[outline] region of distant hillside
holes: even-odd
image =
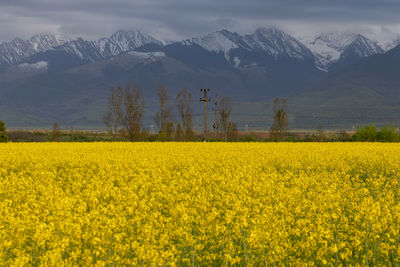
[[[319,123],[329,126],[337,126],[341,125],[348,127],[359,124],[375,123],[381,125],[390,123],[399,126],[400,122],[400,46],[398,46],[384,54],[376,55],[371,56],[332,74],[315,85],[311,89],[299,94],[292,94],[290,97],[292,104],[292,113],[295,121],[301,121],[306,125],[315,126]]]
[[[318,36],[311,40],[305,42],[305,45],[313,52],[316,57],[316,64],[321,70],[330,71],[340,69],[340,68],[372,55],[384,53],[384,49],[381,48],[376,41],[371,40],[359,34],[349,33],[326,33]]]
[[[184,87],[191,92],[195,100],[200,96],[199,89],[204,87],[212,89],[211,97],[216,93],[231,97],[235,104],[232,113],[239,126],[249,125],[250,129],[267,129],[271,121],[271,105],[273,97],[289,97],[290,126],[297,128],[315,128],[319,123],[332,128],[348,128],[361,123],[397,123],[399,115],[399,46],[386,53],[376,42],[358,34],[323,34],[308,42],[303,42],[276,28],[260,28],[252,33],[243,35],[225,30],[166,44],[147,34],[139,31],[119,31],[112,35],[94,41],[49,35],[37,35],[28,40],[16,39],[11,42],[0,44],[0,117],[10,127],[50,127],[55,121],[65,127],[95,128],[102,127],[101,117],[105,113],[107,97],[112,86],[138,84],[142,89],[147,105],[145,126],[154,124],[153,117],[157,107],[157,87],[160,82],[168,87],[172,105],[176,93]],[[195,120],[200,124],[202,112],[199,102],[195,101]]]

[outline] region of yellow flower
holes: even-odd
[[[205,143],[74,143],[16,144],[0,144],[0,252],[3,265],[19,266],[26,265],[85,265],[165,265],[169,266],[194,265],[225,265],[232,264],[253,266],[276,265],[325,265],[337,263],[345,265],[397,265],[400,261],[399,239],[400,207],[399,183],[400,171],[400,145],[371,143]]]

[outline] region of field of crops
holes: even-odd
[[[400,145],[396,144],[291,143],[87,143],[50,143],[46,144],[0,144],[0,265],[88,265],[92,264],[141,265],[230,265],[309,264],[313,265],[330,264],[374,265],[400,262],[400,194]]]

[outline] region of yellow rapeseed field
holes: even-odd
[[[400,263],[400,145],[371,143],[333,143],[329,144],[301,143],[83,143],[9,144],[0,144],[0,265],[144,265],[249,265],[264,266],[273,264],[282,265],[383,265]]]

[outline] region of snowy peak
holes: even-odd
[[[221,53],[219,52],[223,52],[227,56],[229,51],[235,48],[240,48],[239,44],[241,36],[236,33],[231,32],[226,30],[222,30],[200,37],[193,38],[186,40],[182,41],[182,44],[187,45],[191,45],[195,44],[211,52]]]
[[[95,42],[95,45],[99,51],[100,54],[104,57],[108,57],[118,55],[118,54],[134,50],[135,49],[146,44],[153,43],[160,45],[162,45],[162,42],[149,35],[136,30],[129,30],[131,31],[123,30],[119,30],[108,38],[102,38]]]
[[[232,62],[236,67],[242,59],[236,56],[231,60],[232,56],[231,56],[233,49],[242,49],[245,51],[253,53],[268,55],[276,59],[287,57],[299,59],[303,60],[308,57],[315,57],[310,50],[300,42],[293,37],[276,28],[259,28],[254,33],[242,36],[236,33],[225,30],[218,31],[207,35],[182,41],[183,45],[191,45],[195,44],[211,52],[222,53],[224,54],[227,61]]]
[[[290,35],[276,28],[258,28],[254,33],[249,35],[245,35],[245,40],[249,47],[257,51],[265,52],[269,54],[275,58],[284,57],[288,57],[300,59],[305,59],[306,57],[313,56],[310,50],[299,41]]]
[[[396,38],[390,41],[385,44],[384,45],[383,47],[385,51],[388,51],[394,48],[399,45],[400,45],[400,36],[397,36]]]
[[[361,35],[357,34],[353,40],[353,42],[346,47],[346,51],[351,49],[357,55],[361,57],[367,57],[376,54],[383,53],[384,51],[377,43],[377,42],[371,40]]]
[[[99,60],[103,58],[101,54],[98,50],[94,41],[87,41],[81,38],[78,38],[78,39],[70,41],[59,47],[56,49],[61,50],[66,52],[72,55],[79,57],[82,61],[87,62],[93,62],[97,60]]]
[[[350,33],[327,33],[329,34],[324,34],[320,35],[315,38],[314,42],[324,43],[329,47],[333,48],[337,50],[343,50],[361,36],[361,35]]]
[[[342,59],[344,54],[352,54],[353,57],[361,58],[371,56],[371,55],[384,52],[377,42],[371,40],[359,34],[349,33],[330,33],[317,36],[314,40],[305,42],[306,46],[315,54],[317,59],[316,66],[322,70],[328,70],[330,66]]]
[[[68,37],[62,35],[44,34],[38,34],[27,40],[23,40],[20,38],[16,38],[10,42],[4,42],[0,44],[0,63],[10,65],[15,64],[24,59],[36,53],[45,51],[61,45],[70,40]]]
[[[29,42],[36,51],[41,52],[45,51],[58,46],[62,45],[67,42],[71,40],[68,36],[63,35],[47,34],[37,34],[30,38],[28,42]]]
[[[373,55],[385,52],[377,43],[359,34],[349,33],[334,33],[322,34],[310,40],[302,42],[281,30],[273,27],[259,28],[250,34],[243,35],[226,30],[221,30],[199,37],[191,38],[177,43],[183,45],[197,45],[211,52],[223,55],[227,63],[235,67],[257,66],[269,64],[286,59],[311,62],[317,68],[324,71],[329,71],[331,67]],[[137,30],[120,30],[109,36],[93,41],[85,40],[81,38],[73,39],[63,35],[43,34],[37,34],[27,40],[16,38],[9,42],[0,43],[0,65],[14,65],[22,63],[35,54],[51,50],[56,52],[61,51],[78,58],[83,63],[104,59],[135,50],[144,45],[152,43],[161,46],[165,44],[152,36]],[[398,39],[384,45],[386,51],[400,44],[400,35]]]
[[[74,40],[64,35],[44,34],[37,34],[27,40],[16,38],[10,42],[5,42],[0,44],[0,64],[11,65],[17,64],[20,62],[37,53],[44,52],[55,49],[63,51],[78,57],[85,62],[93,62],[93,61],[117,55],[126,52],[131,51],[145,44],[154,43],[162,45],[160,41],[147,34],[134,30],[131,31],[121,30],[108,37],[102,38],[96,41],[88,41],[81,38]]]
[[[161,45],[162,43],[158,40],[151,36],[147,34],[137,30],[129,30],[131,31],[123,30],[119,30],[110,37],[109,40],[115,43],[119,46],[120,46],[122,50],[127,50],[133,48],[137,48],[145,44],[152,43],[158,44]]]

